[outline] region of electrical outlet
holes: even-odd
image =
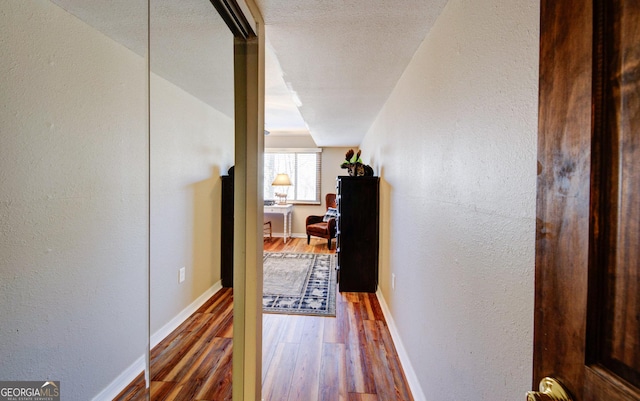
[[[184,282],[186,273],[186,269],[187,268],[183,267],[179,269],[179,283],[180,283]]]
[[[396,275],[392,273],[392,290],[395,290],[396,279]]]

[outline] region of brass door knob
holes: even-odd
[[[553,378],[549,377],[544,377],[539,384],[539,392],[531,391],[527,392],[527,401],[573,401],[568,392],[560,382]]]

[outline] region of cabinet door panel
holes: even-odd
[[[378,276],[378,239],[379,179],[375,177],[338,177],[339,236],[338,263],[340,271],[339,291],[358,292],[375,292],[377,288]]]

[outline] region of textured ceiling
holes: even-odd
[[[445,0],[256,0],[265,20],[267,38],[265,128],[273,132],[310,132],[318,146],[355,146],[359,144],[421,42],[445,5]],[[208,0],[152,0],[151,5],[151,63],[153,71],[226,114],[232,116],[232,37]],[[146,0],[51,0],[97,29],[141,55],[146,52]]]
[[[284,82],[300,101],[299,110],[318,146],[355,146],[359,144],[420,44],[445,5],[447,0],[257,0],[266,24],[266,36],[284,73]]]
[[[308,129],[297,107],[298,103],[297,100],[285,83],[282,70],[279,63],[274,54],[272,47],[267,43],[265,59],[265,129],[273,133],[300,134],[308,135]]]

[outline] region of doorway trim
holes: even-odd
[[[264,25],[260,12],[252,0],[210,0],[234,35],[235,160],[234,165],[234,203],[233,330],[233,362],[232,385],[233,400],[261,400],[262,356],[262,227],[263,211],[262,202],[264,135]]]

